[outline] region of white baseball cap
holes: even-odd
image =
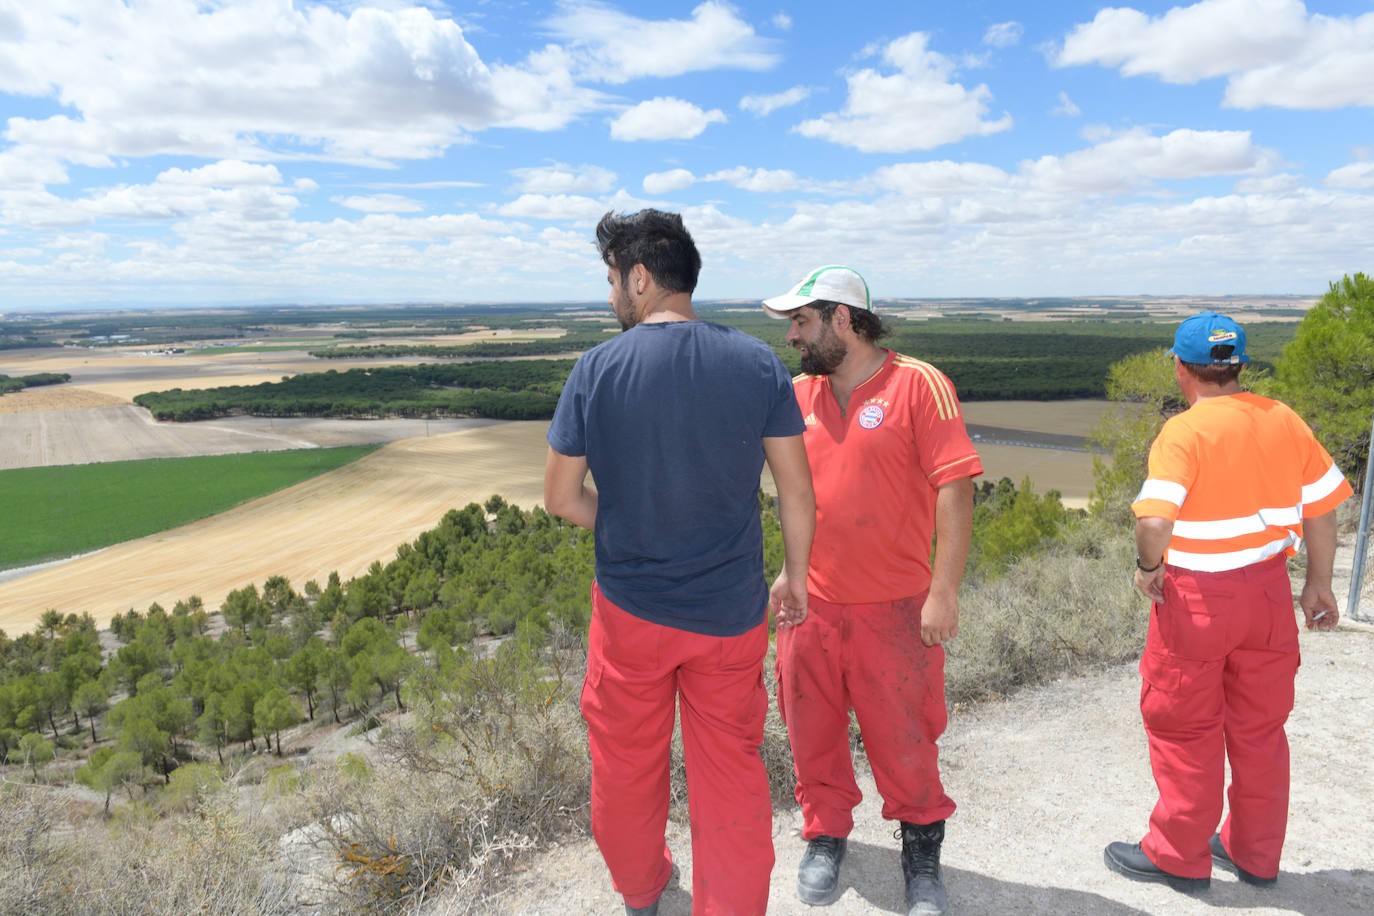
[[[761,301],[763,308],[771,317],[786,318],[791,311],[819,300],[824,300],[872,311],[872,306],[867,284],[859,273],[851,268],[839,265],[826,265],[812,270],[786,294]]]

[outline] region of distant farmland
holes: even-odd
[[[374,445],[169,459],[153,459],[0,471],[0,504],[7,507],[4,539],[0,539],[0,570],[78,554],[185,524],[347,464],[375,449]]]

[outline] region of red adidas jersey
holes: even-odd
[[[918,595],[929,587],[937,489],[946,483],[983,473],[981,462],[967,434],[954,386],[943,373],[927,363],[890,351],[878,372],[855,388],[847,411],[842,413],[827,376],[798,375],[793,381],[806,428],[804,436],[817,500],[817,526],[811,554],[808,591],[821,599],[842,604],[878,603]]]

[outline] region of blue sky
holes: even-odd
[[[435,301],[581,301],[605,297],[605,278],[590,239],[602,212],[653,206],[682,212],[704,255],[698,298],[754,298],[781,293],[813,265],[845,262],[864,273],[877,297],[1248,294],[1319,294],[1341,274],[1374,270],[1374,2],[1206,0],[1188,5],[994,2],[608,3],[574,0],[460,3],[138,0],[0,0],[0,313],[72,306]]]

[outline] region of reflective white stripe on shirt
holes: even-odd
[[[1199,540],[1220,540],[1243,535],[1262,533],[1269,527],[1291,527],[1301,524],[1301,509],[1297,506],[1261,509],[1254,515],[1236,518],[1204,521],[1175,520],[1172,533],[1176,536]]]
[[[1219,572],[1238,569],[1258,563],[1282,552],[1291,545],[1297,547],[1301,546],[1301,538],[1291,533],[1287,536],[1260,547],[1230,552],[1212,554],[1185,552],[1170,548],[1167,553],[1166,562],[1171,565],[1196,571],[1211,572]]]
[[[1139,502],[1147,499],[1157,499],[1169,502],[1181,507],[1187,495],[1187,489],[1179,483],[1155,479],[1146,479],[1135,502]]]
[[[1302,501],[1304,505],[1315,503],[1329,495],[1337,489],[1344,478],[1338,467],[1333,464],[1323,476],[1316,482],[1302,487]]]

